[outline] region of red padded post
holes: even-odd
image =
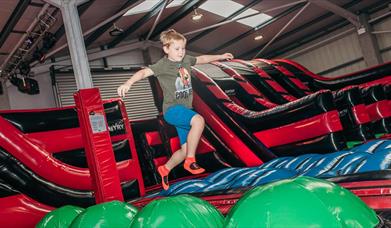
[[[82,89],[75,93],[74,96],[79,122],[87,160],[92,180],[92,184],[95,194],[96,204],[114,200],[124,201],[115,159],[103,106],[99,91],[96,87],[90,89]]]

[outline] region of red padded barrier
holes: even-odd
[[[198,145],[196,150],[196,154],[201,154],[215,151],[215,149],[205,138],[201,137],[201,138]],[[170,139],[171,150],[174,152],[175,152],[180,149],[180,146],[179,137],[174,137]]]
[[[45,179],[61,186],[82,190],[91,190],[91,181],[88,169],[75,167],[61,162],[53,157],[49,152],[34,143],[27,137],[6,120],[0,116],[0,124],[1,128],[0,135],[0,143],[6,151],[10,152],[10,154],[19,160],[30,169]],[[122,161],[117,164],[117,169],[119,170],[121,181],[128,180],[134,178],[140,178],[141,172],[137,166],[139,165],[137,160],[133,159],[132,160]],[[137,158],[136,151],[134,148],[134,153],[132,149],[132,158]],[[139,182],[140,188],[143,189],[143,182]],[[134,141],[129,141],[129,144],[134,144]]]
[[[155,167],[158,167],[166,163],[167,163],[168,159],[167,157],[161,157],[157,158],[153,159],[153,160]]]
[[[254,98],[256,102],[257,102],[263,106],[270,108],[276,107],[277,105],[270,101],[259,91],[241,75],[234,69],[222,63],[218,62],[212,62],[213,65],[215,65],[219,67],[226,73],[235,79],[240,86],[249,94],[258,98]],[[230,96],[231,101],[232,100],[239,105],[244,107],[241,103],[236,97]],[[215,91],[211,89],[212,92],[216,95]]]
[[[80,128],[74,128],[70,129],[66,129],[49,131],[30,133],[25,134],[30,140],[44,149],[50,153],[53,153],[65,151],[79,149],[83,147],[83,145]]]
[[[41,147],[50,153],[57,153],[72,150],[81,149],[83,146],[82,138],[80,128],[74,128],[70,129],[66,129],[49,131],[42,132],[28,133],[24,135],[33,142]],[[111,136],[111,141],[116,142],[127,139],[126,135],[117,135],[115,136]]]
[[[126,132],[126,136],[128,139],[132,157],[132,160],[128,160],[129,166],[129,171],[127,172],[131,177],[128,178],[135,178],[138,180],[139,190],[140,195],[143,196],[145,195],[145,189],[144,182],[139,161],[135,143],[133,133],[129,123],[131,121],[129,121],[124,102],[121,100],[119,100],[120,106],[120,110],[123,118],[123,122],[125,127]],[[120,178],[123,178],[121,177],[121,173],[120,172]],[[115,138],[114,136],[112,139]]]
[[[365,83],[363,83],[359,85],[361,88],[365,88],[376,85],[381,84],[385,85],[390,84],[391,84],[391,76],[386,76],[386,77],[379,79],[375,80]]]
[[[267,84],[271,87],[278,93],[280,93],[283,98],[288,101],[293,101],[297,99],[289,94],[284,88],[270,77],[267,72],[266,72],[252,63],[251,62],[237,59],[235,59],[231,60],[231,61],[240,63],[244,65],[249,67],[262,78],[264,79]]]
[[[211,111],[209,107],[202,101],[195,91],[193,94],[194,98],[193,101],[193,105],[199,112],[203,116],[209,118],[205,118],[207,123],[217,134],[221,136],[221,138],[228,147],[232,149],[239,158],[248,166],[255,166],[263,164],[263,161],[258,158],[239,138],[235,136],[234,132],[229,128],[225,125],[223,121]],[[207,120],[211,119],[211,121]]]
[[[44,216],[55,208],[46,205],[38,202],[22,194],[18,194],[12,196],[4,197],[0,197],[0,221],[1,227],[23,228],[28,227],[34,227]]]
[[[100,96],[99,89],[95,88],[90,89],[82,89],[75,93],[74,96],[82,137],[84,144],[87,161],[91,175],[93,188],[95,195],[96,204],[115,200],[124,201],[119,176],[116,166],[116,163],[113,150],[102,100]]]
[[[369,115],[372,120],[378,120],[384,118],[390,117],[391,115],[391,104],[390,106],[391,101],[389,100],[383,100],[372,104],[366,105],[366,109]]]
[[[313,137],[313,138],[324,135],[330,132],[337,132],[342,130],[342,126],[337,111],[329,111],[329,112],[322,114],[303,120],[298,121],[284,126],[281,126],[277,128],[269,129],[259,132],[253,134],[268,147],[273,147],[277,146],[291,143],[299,141]]]
[[[297,78],[294,76],[295,75],[283,67],[279,65],[275,62],[271,60],[257,58],[252,61],[257,61],[264,62],[268,64],[272,65],[286,76],[288,77],[288,79],[292,81],[296,86],[305,91],[306,94],[311,94],[308,87],[304,84]]]
[[[356,124],[363,124],[367,123],[371,121],[370,117],[366,109],[366,106],[364,104],[360,104],[352,107],[352,111],[354,116],[355,121],[356,119]]]
[[[343,187],[348,189],[363,200],[367,205],[374,209],[380,209],[382,210],[387,209],[391,209],[391,180],[375,180],[371,181],[360,181],[354,182],[338,183]]]
[[[173,153],[180,149],[181,148],[180,144],[179,137],[174,137],[169,139],[171,150]]]
[[[199,143],[197,148],[197,152],[195,153],[200,154],[211,152],[217,151],[216,150],[206,139],[202,137]]]
[[[273,59],[273,61],[282,62],[292,65],[305,73],[305,74],[322,81],[331,81],[343,78],[348,78],[352,76],[354,74],[358,74],[361,72],[380,67],[391,63],[391,62],[383,63],[385,64],[378,65],[368,68],[365,69],[361,71],[350,73],[343,75],[331,77],[325,77],[315,74],[300,64],[294,61],[286,59]],[[362,86],[366,85],[385,84],[389,84],[391,81],[391,76],[387,76],[380,79],[363,84],[359,84]]]
[[[50,156],[48,152],[35,144],[6,120],[0,116],[0,124],[1,128],[0,135],[0,142],[3,148],[29,168],[42,177],[61,186],[69,187],[82,190],[91,189],[91,182],[88,170],[75,167],[62,163]]]
[[[145,134],[148,145],[153,146],[160,144],[162,144],[161,137],[160,139],[159,132],[155,131],[156,132],[146,132]]]

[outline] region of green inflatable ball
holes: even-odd
[[[45,216],[36,226],[36,228],[58,228],[69,227],[69,226],[76,217],[84,211],[84,209],[76,206],[68,205],[67,205],[54,210],[45,215]]]
[[[128,228],[130,225],[135,215],[138,211],[136,207],[126,203],[118,201],[112,201],[104,203],[95,205],[85,209],[85,211],[75,218],[70,227],[73,228],[84,228],[88,227],[101,228],[110,228],[114,227],[119,228],[124,227]]]
[[[169,197],[153,201],[146,205],[136,216],[131,224],[131,228],[135,228],[142,227],[146,228],[165,227],[181,227],[185,228],[194,227],[209,227],[218,228],[223,226],[224,219],[221,213],[214,207],[206,201],[189,195],[179,195],[177,196]]]
[[[225,222],[226,228],[270,227],[326,227],[330,228],[335,227],[375,227],[379,222],[375,212],[356,196],[349,191],[333,183],[323,180],[307,177],[300,177],[293,179],[289,179],[283,180],[257,187],[244,194],[227,215]]]

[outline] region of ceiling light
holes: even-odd
[[[194,9],[194,13],[191,17],[193,21],[199,21],[203,16],[203,14],[199,13],[198,13],[196,9]]]
[[[259,40],[263,39],[263,36],[262,35],[258,35],[254,37],[254,40]]]

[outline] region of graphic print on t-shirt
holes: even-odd
[[[191,96],[192,90],[191,81],[191,77],[189,73],[184,67],[180,67],[178,70],[177,78],[175,82],[176,91],[175,92],[175,98],[177,99],[181,99],[189,97],[190,94]]]

